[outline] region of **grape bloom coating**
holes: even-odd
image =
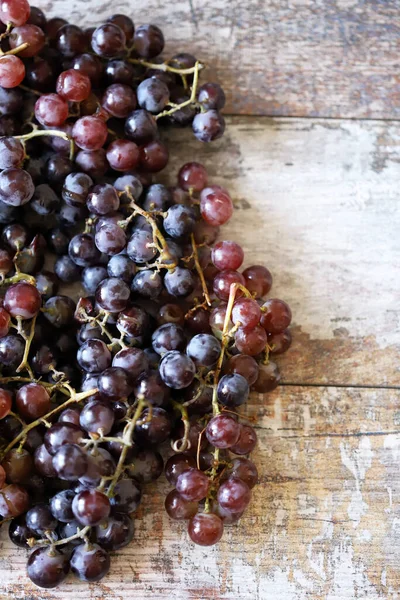
[[[229,191],[211,181],[205,167],[194,160],[181,166],[174,188],[158,183],[156,174],[168,165],[170,151],[160,132],[171,124],[190,128],[199,142],[211,142],[223,136],[225,93],[217,83],[200,81],[204,65],[192,55],[182,52],[163,58],[164,34],[155,24],[136,26],[128,15],[116,14],[96,28],[83,29],[60,18],[50,18],[24,0],[3,0],[0,4],[1,39],[0,74],[0,283],[2,290],[0,312],[0,517],[9,522],[8,536],[15,545],[29,549],[27,576],[40,588],[55,588],[70,574],[88,583],[104,578],[110,570],[110,553],[129,544],[135,536],[135,513],[141,501],[144,487],[164,473],[171,487],[164,504],[170,519],[187,521],[189,539],[201,546],[215,545],[223,536],[224,526],[238,521],[249,505],[259,472],[249,456],[258,441],[254,427],[239,414],[251,391],[261,394],[273,391],[281,380],[276,358],[291,345],[291,310],[285,301],[269,296],[273,279],[265,265],[252,265],[241,271],[245,257],[242,247],[233,240],[218,240],[220,228],[233,216],[234,208]]]

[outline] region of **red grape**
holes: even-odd
[[[231,357],[224,367],[223,374],[237,373],[241,375],[248,381],[249,385],[253,385],[256,381],[259,375],[259,366],[253,357],[246,354],[238,354]]]
[[[181,495],[175,490],[172,490],[167,496],[165,502],[165,507],[166,511],[171,518],[175,520],[185,520],[190,519],[196,515],[198,508],[198,503],[194,501],[190,501],[183,499]]]
[[[10,315],[4,308],[0,308],[0,338],[5,336],[9,333],[11,320]]]
[[[72,102],[81,102],[89,97],[91,90],[91,83],[89,77],[83,73],[74,69],[70,69],[62,72],[57,79],[56,89],[57,93],[62,97]]]
[[[184,500],[191,501],[199,501],[206,497],[210,486],[210,480],[204,473],[195,468],[190,468],[179,475],[177,479],[176,486],[177,490]]]
[[[274,390],[279,384],[281,378],[278,366],[273,362],[269,360],[268,364],[259,364],[259,370],[257,379],[252,383],[252,390],[253,390],[259,393],[265,393]]]
[[[269,270],[263,266],[259,265],[254,265],[249,267],[243,272],[243,276],[245,280],[245,284],[247,289],[253,294],[257,297],[262,297],[266,295],[270,291],[272,284],[272,276]]]
[[[0,420],[3,419],[10,413],[12,405],[12,397],[11,393],[7,390],[0,388]]]
[[[213,417],[209,422],[206,429],[206,437],[211,444],[217,448],[227,449],[237,443],[240,435],[240,426],[234,417],[227,414],[222,413]]]
[[[189,535],[192,541],[197,544],[203,546],[210,546],[216,544],[221,539],[223,532],[223,523],[220,517],[211,513],[199,513],[192,518],[189,523],[188,530]]]
[[[11,22],[16,27],[23,25],[28,21],[30,14],[30,8],[29,4],[27,0],[1,0],[0,7],[0,20],[6,25]]]
[[[25,76],[25,66],[21,59],[14,55],[5,55],[0,57],[0,85],[4,88],[12,88],[16,87],[21,84]]]
[[[245,285],[245,281],[243,275],[237,271],[225,270],[218,273],[215,277],[213,283],[213,289],[216,296],[222,300],[226,301],[229,299],[231,286],[233,284],[239,284],[243,286]],[[239,288],[236,293],[235,297],[238,298],[244,294]]]
[[[287,329],[279,333],[273,334],[268,334],[268,343],[270,347],[270,352],[274,355],[281,354],[287,351],[291,344],[292,340],[292,336],[290,331],[291,330]]]
[[[233,204],[228,192],[219,186],[211,186],[206,188],[201,192],[200,199],[200,208],[203,219],[210,225],[219,226],[225,224],[231,217],[233,213]]]
[[[286,329],[290,325],[292,316],[290,308],[286,302],[278,299],[268,299],[262,306],[262,313],[261,324],[267,332],[273,334],[280,333]]]
[[[77,120],[73,126],[72,137],[77,145],[84,150],[89,150],[91,151],[100,150],[106,141],[108,134],[107,125],[99,118],[95,116],[86,116]]]
[[[232,314],[232,320],[235,325],[239,324],[243,327],[251,329],[255,327],[259,324],[261,315],[261,310],[258,304],[255,300],[248,298],[243,298],[236,301],[233,307]]]
[[[254,449],[256,445],[257,441],[257,436],[254,428],[248,425],[243,425],[243,423],[240,427],[240,434],[238,442],[230,448],[230,451],[236,454],[241,455],[247,454],[251,453]]]
[[[67,101],[57,94],[52,93],[43,95],[36,101],[35,108],[35,116],[41,125],[48,127],[57,127],[63,125],[68,116],[68,105]]]
[[[106,153],[107,159],[111,167],[115,170],[124,172],[125,171],[129,171],[137,167],[140,155],[138,146],[132,141],[120,139],[112,142],[108,147]]]
[[[236,477],[230,477],[226,482],[222,483],[218,491],[218,495],[217,496],[219,504],[222,508],[234,513],[242,513],[247,507],[251,499],[251,492],[249,486],[242,480]]]
[[[178,183],[182,189],[187,191],[200,192],[207,186],[208,181],[208,177],[207,172],[204,166],[199,163],[195,162],[190,162],[182,166],[178,174]]]
[[[256,326],[255,328],[240,328],[235,335],[235,344],[237,349],[242,353],[251,356],[255,356],[263,351],[267,344],[267,335],[264,329],[260,326]]]
[[[20,317],[23,319],[31,319],[39,312],[41,305],[41,297],[35,286],[25,282],[21,282],[14,284],[7,289],[4,299],[4,307],[13,317]]]
[[[235,270],[239,269],[243,262],[244,258],[244,252],[240,245],[232,241],[220,241],[212,249],[212,256],[211,254],[212,261],[216,268],[220,270]]]

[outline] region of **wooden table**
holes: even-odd
[[[246,412],[256,418],[260,442],[255,457],[261,476],[252,504],[239,525],[229,528],[218,547],[204,550],[189,543],[183,526],[169,521],[162,508],[164,480],[149,488],[136,520],[136,540],[113,558],[111,575],[98,585],[84,585],[71,578],[58,591],[38,591],[22,574],[27,554],[2,541],[0,594],[1,598],[61,600],[271,600],[399,598],[400,574],[400,373],[400,252],[399,165],[400,149],[399,6],[397,0],[238,0],[116,1],[110,4],[97,1],[70,0],[52,0],[37,3],[54,15],[67,15],[75,24],[96,24],[111,12],[131,12],[136,23],[153,22],[161,26],[167,39],[166,56],[182,49],[194,52],[211,65],[211,75],[223,83],[228,95],[226,136],[216,143],[202,146],[188,131],[174,130],[169,135],[173,158],[166,178],[172,181],[179,166],[188,159],[204,162],[213,180],[230,189],[238,209],[223,235],[243,243],[247,263],[265,263],[274,275],[273,294],[287,300],[294,310],[294,347],[279,361],[285,382],[276,392],[251,399]]]

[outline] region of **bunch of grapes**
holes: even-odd
[[[188,520],[188,534],[194,543],[207,547],[220,541],[225,526],[238,521],[250,502],[259,473],[249,457],[257,442],[255,429],[239,412],[252,390],[263,394],[276,388],[281,378],[277,364],[269,358],[289,349],[291,310],[284,301],[268,297],[273,281],[268,269],[258,264],[239,272],[244,260],[244,251],[235,241],[217,241],[220,226],[231,218],[234,206],[227,190],[210,182],[205,167],[195,161],[181,166],[175,188],[155,182],[152,175],[166,166],[169,152],[160,138],[163,124],[191,125],[197,139],[209,142],[223,134],[224,93],[217,84],[198,85],[202,64],[189,54],[178,54],[167,62],[158,58],[164,47],[163,33],[152,24],[136,28],[129,16],[115,15],[97,29],[83,30],[60,19],[46,20],[44,13],[23,0],[2,0],[0,18],[4,25],[0,38],[0,224],[0,516],[9,523],[9,536],[16,545],[31,549],[26,571],[36,585],[49,589],[61,583],[70,571],[83,581],[99,581],[110,570],[110,552],[126,546],[134,537],[133,514],[140,503],[143,485],[155,481],[163,472],[172,486],[164,505],[171,519]]]

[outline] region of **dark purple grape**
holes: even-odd
[[[123,513],[130,514],[136,510],[140,503],[142,494],[137,482],[131,479],[122,479],[115,485],[114,492],[110,499],[110,503],[114,513]]]
[[[110,256],[114,256],[120,253],[125,248],[127,240],[125,232],[123,228],[114,223],[104,223],[97,231],[95,237],[95,242],[99,251]]]
[[[77,355],[77,360],[80,367],[85,371],[89,373],[98,373],[103,371],[111,365],[111,354],[104,342],[98,339],[90,339],[83,344],[79,349]]]
[[[144,410],[141,417],[141,422],[137,423],[135,427],[135,439],[141,446],[158,445],[165,441],[168,437],[172,428],[171,420],[167,412],[163,408],[153,407],[151,415],[151,419],[149,419],[150,414],[148,409]]]
[[[163,282],[160,274],[155,271],[149,269],[147,270],[139,271],[135,276],[132,282],[132,291],[136,293],[145,298],[150,298],[148,299],[154,300],[159,297],[163,289]]]
[[[143,209],[149,212],[156,211],[163,211],[167,210],[170,205],[172,200],[170,191],[167,187],[161,184],[153,184],[147,189],[144,201],[142,205]],[[165,220],[164,223],[165,226]]]
[[[82,526],[93,526],[98,525],[101,521],[109,516],[110,512],[110,501],[105,494],[96,490],[84,490],[77,494],[74,498],[72,505],[72,509],[76,519]]]
[[[135,457],[132,465],[128,465],[127,470],[128,475],[140,483],[149,483],[158,479],[162,474],[164,465],[162,457],[159,453],[149,449],[145,449],[138,452]]]
[[[93,51],[103,58],[114,58],[120,56],[124,50],[126,42],[126,37],[124,31],[117,25],[113,23],[105,23],[97,28],[93,33],[91,43]]]
[[[53,457],[53,466],[59,478],[65,480],[74,481],[85,474],[88,468],[88,459],[86,453],[76,444],[67,443],[59,448]]]
[[[128,303],[130,296],[130,290],[126,283],[116,278],[107,278],[100,283],[96,291],[96,301],[100,308],[106,311],[113,312],[119,312],[125,309]]]
[[[51,512],[55,519],[64,523],[68,523],[74,519],[74,516],[72,510],[72,503],[75,493],[71,490],[62,490],[52,497],[50,501],[50,508]]]
[[[77,426],[70,423],[54,423],[46,432],[44,438],[44,444],[47,451],[50,455],[54,456],[59,449],[66,444],[79,444],[84,436],[83,431]]]
[[[100,282],[108,277],[107,269],[102,266],[90,266],[83,269],[82,274],[82,283],[86,291],[91,294],[94,294]]]
[[[198,95],[198,102],[207,110],[220,110],[224,107],[225,103],[225,94],[223,90],[220,85],[216,83],[211,83],[209,82],[204,84],[199,88]]]
[[[71,570],[73,574],[81,580],[88,582],[96,582],[100,580],[108,573],[110,566],[110,555],[102,548],[99,545],[90,543],[83,543],[76,547],[73,552],[70,560]]]
[[[130,375],[128,371],[120,367],[114,367],[107,368],[98,378],[97,385],[101,394],[111,400],[116,400],[127,397],[131,394],[132,390],[130,382]]]
[[[168,481],[171,485],[175,486],[178,478],[180,474],[192,468],[196,468],[196,462],[193,456],[182,454],[175,454],[168,459],[165,465],[165,475]]]
[[[93,266],[99,262],[100,258],[100,251],[96,246],[94,238],[92,235],[86,233],[82,233],[74,236],[70,241],[68,250],[69,256],[78,266],[83,267]]]
[[[164,47],[164,39],[162,31],[155,25],[147,24],[149,25],[143,25],[136,29],[134,36],[134,45],[135,49],[141,57],[148,59],[149,58],[153,58],[161,54]]]
[[[121,367],[128,372],[132,383],[138,378],[141,373],[148,371],[149,367],[149,361],[142,349],[135,348],[127,348],[119,351],[114,357],[112,361],[112,367]]]
[[[44,504],[37,504],[26,513],[26,523],[29,529],[35,533],[41,536],[45,535],[47,531],[51,532],[55,530],[57,526],[58,521],[53,515],[48,506]]]
[[[248,383],[244,377],[236,373],[228,375],[224,375],[219,381],[217,391],[218,399],[224,406],[233,407],[239,406],[245,403],[249,394],[249,387]]]
[[[126,120],[125,125],[125,134],[127,138],[135,142],[136,144],[141,145],[146,144],[156,139],[158,131],[155,118],[147,110],[139,109],[141,110],[136,110],[131,113]]]
[[[207,334],[198,334],[191,339],[187,347],[186,351],[188,355],[193,361],[197,367],[212,367],[217,363],[221,350],[221,344],[213,335]]]
[[[108,518],[107,520],[96,527],[96,538],[99,545],[106,550],[113,551],[117,550],[126,546],[132,541],[134,533],[134,523],[132,518],[128,514],[120,513]]]
[[[107,272],[109,277],[115,277],[123,280],[126,284],[131,284],[134,276],[136,272],[136,267],[134,263],[126,256],[119,254],[110,258],[107,265]]]
[[[217,110],[209,110],[207,111],[198,113],[194,118],[192,126],[195,137],[202,142],[209,142],[218,139],[223,135],[225,128],[225,121],[222,115]]]
[[[71,283],[79,280],[81,272],[78,266],[69,256],[65,255],[58,258],[54,265],[54,271],[57,276],[62,282],[67,283]]]
[[[103,477],[109,477],[114,474],[116,467],[115,461],[109,451],[103,448],[99,447],[88,455],[88,468],[85,474],[78,479],[80,483],[88,487],[94,487],[99,486]]]
[[[166,353],[163,357],[159,369],[161,378],[167,386],[176,389],[181,389],[189,386],[193,381],[196,371],[195,365],[189,357],[177,351],[172,351]]]
[[[75,304],[72,299],[67,296],[61,295],[50,297],[46,302],[44,306],[44,316],[54,327],[58,328],[70,325],[73,321],[75,309]]]
[[[152,261],[158,253],[155,247],[154,249],[153,237],[151,233],[143,230],[137,230],[133,232],[127,246],[127,252],[129,257],[134,263],[143,264]]]
[[[34,584],[40,587],[49,589],[57,587],[66,577],[69,571],[69,559],[67,555],[61,553],[53,548],[46,547],[46,546],[33,551],[28,560],[27,569],[28,576]]]
[[[154,406],[164,406],[168,401],[170,394],[170,390],[164,383],[161,378],[157,369],[142,373],[137,379],[134,388],[135,397],[142,396],[147,401]]]
[[[154,350],[160,355],[173,350],[183,350],[186,342],[186,337],[184,333],[183,328],[178,325],[171,323],[167,323],[155,330],[152,336],[152,345]]]
[[[169,294],[180,297],[180,296],[184,297],[189,295],[194,289],[195,285],[195,280],[190,270],[186,268],[177,266],[175,269],[168,271],[164,278],[164,284]]]
[[[9,536],[12,543],[19,547],[24,548],[29,548],[28,539],[37,537],[34,532],[30,530],[26,524],[26,519],[24,514],[20,516],[15,518],[10,522],[9,529]]]
[[[83,408],[80,415],[80,426],[86,431],[92,433],[101,431],[105,435],[109,434],[114,424],[114,413],[110,405],[94,400],[87,403]]]
[[[146,79],[140,83],[137,89],[137,98],[139,106],[143,109],[147,110],[148,112],[156,114],[161,112],[169,102],[169,90],[167,85],[159,79],[152,77]]]

